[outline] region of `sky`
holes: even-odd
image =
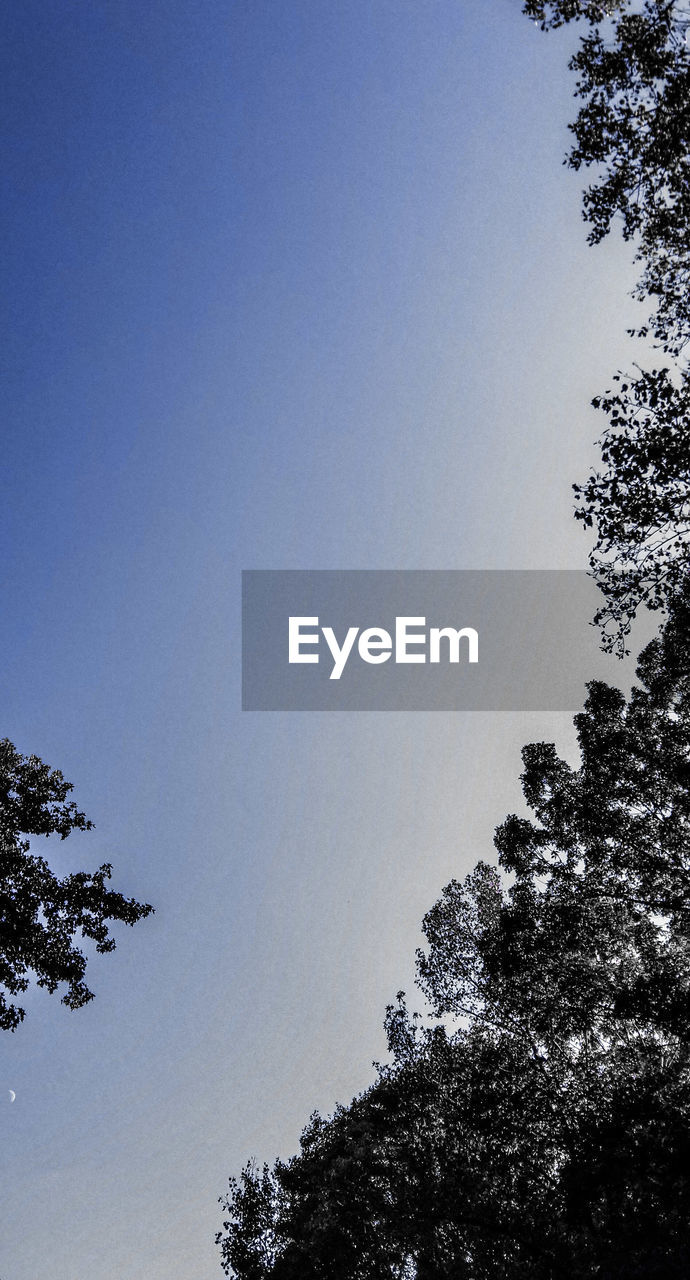
[[[384,1057],[383,1012],[401,986],[411,994],[421,919],[447,881],[491,854],[493,828],[520,804],[520,746],[545,737],[573,755],[567,716],[506,713],[242,713],[240,709],[240,574],[242,569],[584,568],[590,543],[572,518],[572,482],[586,477],[603,424],[588,402],[631,357],[624,330],[636,318],[629,251],[614,241],[589,250],[578,204],[581,179],[561,166],[574,107],[567,58],[573,32],[543,34],[520,14],[519,0],[149,0],[63,0],[59,6],[27,0],[2,11],[5,422],[1,440],[3,735],[62,770],[96,829],[38,848],[61,873],[113,861],[115,888],[155,905],[155,916],[119,934],[116,953],[92,961],[93,1003],[73,1013],[42,991],[28,994],[26,1023],[0,1043],[1,1280],[209,1280],[221,1274],[213,1237],[222,1219],[217,1199],[247,1159],[290,1154],[311,1111],[346,1101],[375,1078],[371,1061]]]

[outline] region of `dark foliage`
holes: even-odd
[[[481,863],[464,883],[452,882],[423,922],[428,945],[419,955],[419,980],[438,1022],[427,1026],[408,1016],[403,1003],[389,1010],[387,1026],[392,1058],[373,1087],[327,1121],[315,1115],[303,1135],[300,1155],[261,1171],[250,1165],[231,1186],[221,1244],[224,1268],[239,1280],[279,1280],[465,1277],[469,1280],[653,1277],[662,1280],[688,1275],[690,1261],[690,834],[690,602],[678,600],[662,637],[647,647],[638,667],[640,685],[627,701],[618,690],[596,682],[576,723],[582,762],[573,769],[545,742],[524,749],[523,791],[534,817],[509,817],[495,835],[500,864],[509,877],[508,889],[498,870]]]
[[[574,769],[546,742],[524,749],[523,791],[533,817],[510,816],[496,833],[500,870],[481,863],[463,883],[452,882],[424,920],[427,945],[418,955],[418,978],[432,1010],[430,1022],[409,1016],[402,1000],[386,1016],[391,1059],[370,1089],[326,1120],[314,1115],[302,1137],[300,1154],[260,1170],[250,1163],[230,1187],[220,1244],[224,1270],[239,1280],[562,1280],[680,1280],[690,1274],[690,711],[690,589],[686,567],[690,512],[689,378],[685,349],[690,334],[690,62],[687,9],[661,0],[525,0],[522,9],[545,29],[580,19],[588,28],[572,61],[580,103],[568,164],[597,173],[583,198],[590,243],[598,243],[617,222],[642,264],[637,296],[654,304],[651,320],[635,331],[664,349],[667,367],[617,379],[615,389],[594,401],[610,418],[602,443],[602,468],[578,489],[578,518],[598,533],[590,565],[607,598],[598,618],[606,647],[621,649],[640,603],[667,610],[667,623],[639,660],[639,687],[630,696],[596,682],[576,723],[581,759]]]
[[[610,424],[601,441],[603,470],[594,472],[583,486],[574,486],[580,503],[575,514],[587,527],[597,526],[597,546],[590,558],[591,569],[606,599],[595,620],[601,627],[604,649],[626,652],[625,639],[640,604],[654,610],[663,609],[684,584],[688,571],[688,550],[690,543],[690,376],[674,380],[667,369],[652,372],[642,372],[632,380],[617,376],[615,390],[596,398],[593,404],[608,414]]]
[[[589,242],[598,243],[618,220],[624,239],[635,241],[642,272],[636,295],[654,299],[656,306],[651,330],[664,351],[679,355],[690,337],[690,239],[690,50],[686,42],[688,13],[670,0],[646,0],[637,12],[622,12],[608,37],[596,28],[584,37],[570,65],[577,75],[576,95],[584,102],[572,127],[576,142],[567,160],[572,169],[595,166],[600,176],[584,193],[584,217],[591,227]]]
[[[574,20],[584,20],[595,24],[627,7],[629,0],[524,0],[523,12],[541,25],[544,30],[555,28]]]
[[[67,986],[61,1001],[71,1008],[81,1007],[94,996],[85,983],[86,957],[74,943],[77,936],[93,940],[99,953],[112,951],[116,944],[107,927],[111,920],[133,925],[153,910],[106,887],[112,867],[106,863],[93,873],[79,872],[58,879],[44,859],[36,854],[28,837],[47,836],[55,832],[64,840],[73,830],[88,830],[93,825],[68,797],[73,788],[58,770],[52,770],[36,756],[22,757],[7,739],[0,741],[0,1028],[13,1031],[24,1017],[25,1010],[11,999],[27,989],[31,975],[51,993],[63,985]]]
[[[663,609],[684,580],[687,562],[689,379],[686,349],[690,333],[690,9],[675,0],[612,0],[605,5],[578,0],[526,1],[523,10],[545,28],[580,18],[588,27],[570,64],[576,75],[576,95],[582,104],[571,127],[575,142],[566,160],[571,168],[593,171],[595,179],[584,191],[583,211],[592,245],[602,240],[615,225],[634,246],[641,271],[634,295],[655,305],[650,319],[632,331],[661,347],[671,367],[617,377],[617,387],[593,402],[609,415],[609,426],[601,441],[603,469],[575,488],[578,497],[577,518],[597,532],[589,566],[606,599],[597,617],[605,648],[624,653],[630,625],[641,605]]]

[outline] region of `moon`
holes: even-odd
[[[11,1103],[14,1103],[16,1096],[16,1094],[14,1090],[10,1089],[9,1092],[9,1098]]]

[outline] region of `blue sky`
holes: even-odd
[[[588,545],[571,518],[571,482],[586,474],[602,424],[587,406],[627,355],[629,256],[613,243],[588,251],[579,214],[579,180],[561,167],[573,105],[566,56],[572,32],[543,37],[510,0],[352,0],[346,3],[82,0],[53,6],[26,0],[3,11],[5,318],[3,360],[7,392],[0,502],[3,554],[3,734],[63,770],[97,829],[46,852],[61,869],[114,861],[116,887],[154,903],[157,911],[91,970],[97,1000],[77,1014],[34,992],[23,1028],[0,1044],[0,1080],[18,1099],[1,1110],[4,1219],[0,1263],[3,1280],[207,1280],[220,1273],[212,1240],[226,1179],[248,1157],[290,1152],[311,1109],[347,1099],[372,1078],[385,1002],[410,981],[420,919],[447,880],[490,852],[493,827],[518,801],[519,746],[535,737],[573,743],[563,718],[507,715],[242,714],[239,709],[239,589],[241,568],[397,568],[584,567]]]

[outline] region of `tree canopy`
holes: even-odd
[[[585,707],[575,720],[581,760],[573,767],[544,741],[524,748],[522,786],[530,817],[512,815],[496,830],[497,867],[481,861],[463,882],[451,881],[424,920],[425,945],[418,955],[418,980],[430,1012],[410,1017],[401,992],[385,1018],[391,1057],[369,1089],[326,1119],[315,1114],[303,1132],[299,1154],[260,1168],[251,1161],[230,1185],[219,1242],[224,1271],[238,1280],[552,1280],[566,1275],[574,1280],[680,1280],[690,1274],[690,651],[690,434],[690,373],[685,351],[690,334],[690,91],[689,12],[672,0],[524,0],[523,11],[546,30],[579,19],[586,29],[571,62],[580,103],[568,165],[596,172],[582,205],[593,245],[619,224],[642,266],[636,296],[655,310],[633,333],[663,350],[663,366],[615,376],[613,389],[594,399],[609,421],[601,441],[602,464],[577,491],[577,518],[597,532],[590,565],[606,597],[598,616],[604,648],[622,650],[635,613],[642,602],[667,614],[659,635],[642,653],[631,697],[602,682],[590,683]]]
[[[653,609],[664,608],[684,578],[688,556],[690,493],[688,472],[690,375],[687,359],[690,319],[690,10],[676,0],[612,0],[607,4],[560,0],[550,3],[526,0],[523,11],[547,28],[580,18],[588,26],[571,61],[580,108],[570,127],[575,140],[566,161],[575,170],[585,169],[596,175],[583,195],[583,211],[592,245],[598,243],[616,226],[632,245],[641,270],[634,296],[653,305],[651,317],[630,332],[653,342],[664,353],[664,366],[616,376],[614,388],[593,401],[610,419],[601,441],[603,469],[593,471],[586,483],[576,486],[578,518],[598,535],[589,561],[606,601],[598,615],[604,647],[623,653],[632,620],[641,604]]]
[[[8,739],[0,740],[0,1029],[15,1030],[26,1013],[13,999],[28,989],[31,976],[51,993],[64,986],[63,1004],[78,1009],[94,997],[85,980],[87,958],[74,942],[79,937],[93,941],[99,954],[116,948],[108,923],[118,921],[131,925],[150,914],[154,908],[124,897],[106,886],[112,871],[111,864],[103,864],[94,872],[78,872],[59,878],[35,851],[30,838],[57,834],[64,840],[74,830],[89,830],[93,825],[68,797],[73,789],[59,770],[53,770],[36,756],[22,756]]]
[[[662,636],[647,647],[638,666],[639,685],[628,699],[606,683],[592,683],[584,710],[576,718],[581,764],[571,768],[547,742],[524,748],[523,792],[533,817],[510,816],[495,834],[501,871],[482,862],[464,882],[451,882],[423,922],[427,945],[418,955],[419,980],[431,1006],[431,1020],[409,1017],[403,1001],[388,1010],[387,1027],[392,1059],[369,1090],[326,1120],[313,1116],[302,1137],[300,1154],[269,1169],[248,1165],[224,1202],[228,1215],[219,1239],[226,1272],[242,1280],[466,1277],[470,1280],[529,1277],[682,1277],[690,1265],[690,1020],[690,600],[677,603]]]
[[[683,584],[687,575],[690,536],[690,376],[686,375],[679,381],[666,369],[641,372],[632,379],[616,374],[614,389],[594,399],[594,404],[608,415],[610,425],[600,441],[604,470],[593,472],[584,484],[575,486],[579,504],[575,514],[588,528],[596,524],[598,542],[589,562],[606,602],[597,615],[605,648],[625,652],[625,640],[640,603],[653,610],[663,609]]]
[[[576,20],[584,19],[594,24],[627,7],[628,0],[524,0],[523,12],[541,25],[544,30],[555,28]]]

